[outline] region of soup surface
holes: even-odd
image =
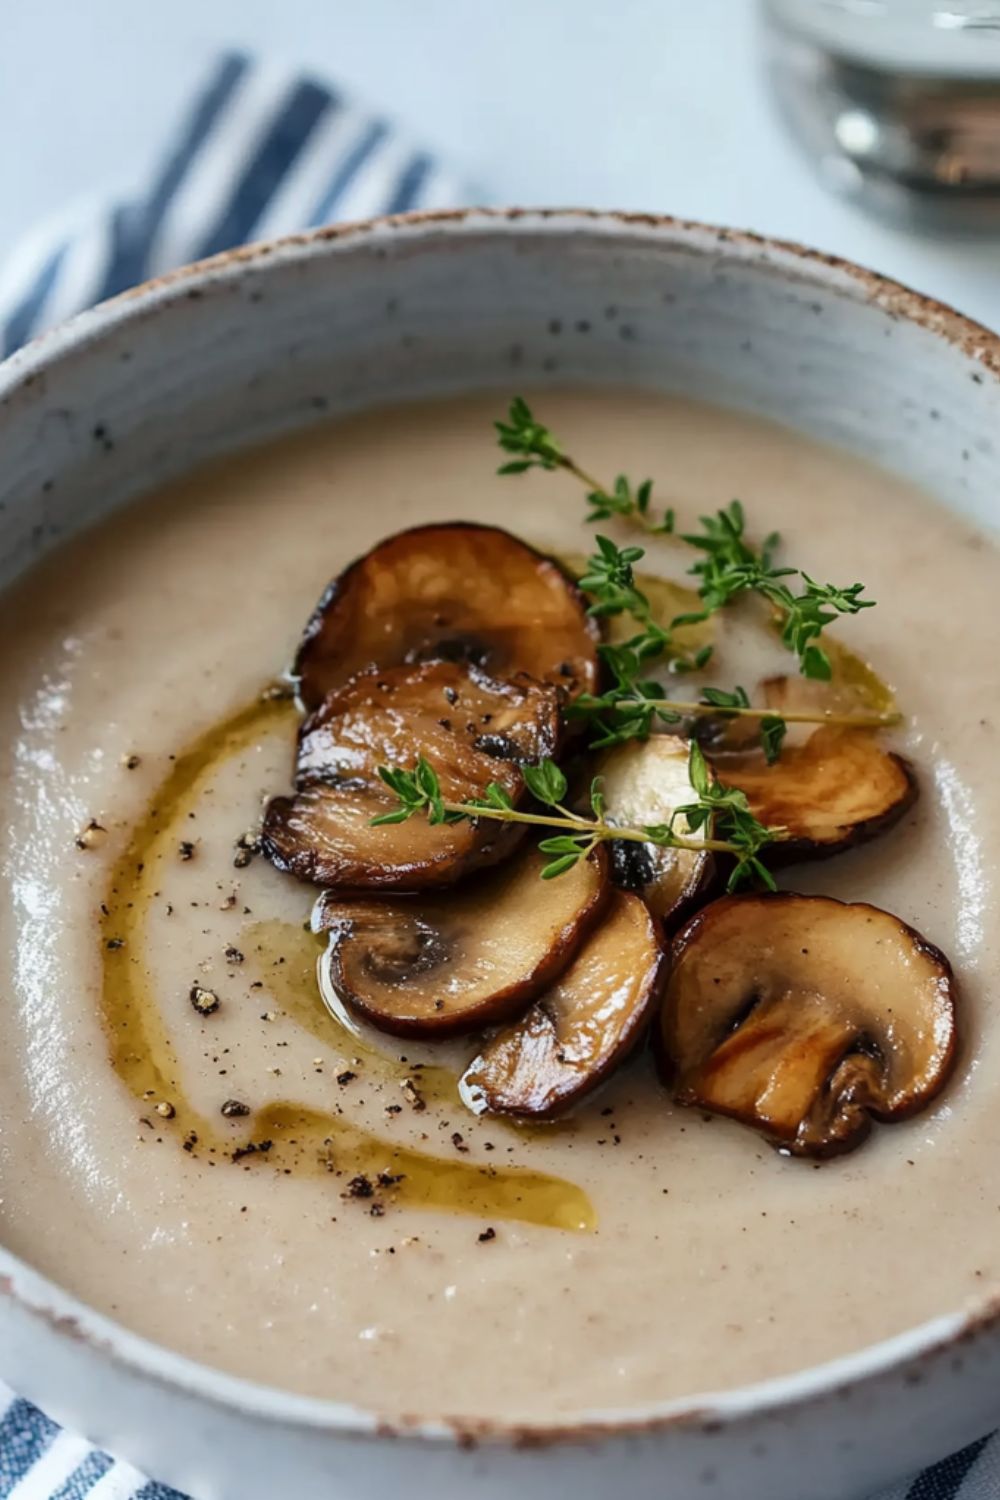
[[[875,1133],[857,1154],[820,1166],[782,1159],[745,1128],[672,1107],[642,1055],[561,1127],[527,1130],[470,1117],[454,1089],[476,1039],[432,1049],[350,1031],[324,1008],[315,979],[319,944],[305,929],[315,892],[238,849],[267,796],[289,786],[295,709],[260,692],[286,668],[303,623],[329,576],[384,535],[415,522],[464,518],[498,522],[539,544],[578,553],[589,544],[582,492],[566,474],[498,478],[491,424],[501,397],[374,413],[221,462],[118,516],[54,556],[0,604],[4,907],[0,919],[0,1235],[7,1246],[94,1306],[153,1339],[240,1375],[397,1414],[515,1417],[531,1422],[731,1387],[841,1355],[1000,1288],[996,1143],[1000,1123],[1000,808],[994,631],[1000,560],[994,544],[883,473],[748,418],[641,394],[557,393],[538,398],[539,413],[598,474],[656,475],[658,497],[691,518],[740,496],[755,534],[780,529],[788,558],[818,578],[865,583],[879,607],[835,628],[894,685],[907,720],[898,738],[917,766],[923,797],[902,826],[874,846],[785,872],[784,885],[882,904],[916,926],[952,957],[962,991],[962,1055],[954,1081],[930,1113]],[[720,639],[720,680],[754,682],[734,634]],[[670,541],[652,543],[648,566],[679,578],[690,560]],[[191,1002],[196,988],[219,1000],[207,1015]]]

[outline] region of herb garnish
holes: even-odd
[[[756,550],[745,539],[745,513],[742,504],[736,499],[712,516],[700,517],[702,531],[683,535],[681,539],[705,554],[688,572],[699,578],[699,592],[710,614],[744,592],[754,592],[767,600],[777,613],[783,644],[798,656],[801,673],[808,678],[827,681],[833,676],[829,657],[815,642],[824,628],[842,614],[852,615],[874,606],[875,601],[860,598],[865,585],[858,583],[842,588],[818,583],[798,569],[774,566],[773,556],[781,538],[772,532]],[[799,577],[806,587],[797,595],[782,579]]]
[[[553,828],[562,831],[539,842],[540,852],[553,856],[541,871],[543,880],[558,877],[604,842],[619,840],[731,855],[735,861],[726,887],[730,892],[750,882],[774,889],[774,879],[759,857],[761,850],[782,837],[782,829],[768,828],[754,817],[742,790],[721,786],[713,779],[700,746],[692,740],[689,752],[689,776],[695,800],[674,810],[668,823],[630,827],[607,822],[600,776],[593,779],[590,790],[592,818],[577,815],[563,806],[569,789],[565,775],[551,759],[522,767],[526,786],[536,801],[555,810],[551,814],[527,813],[515,808],[509,795],[496,782],[487,786],[484,797],[467,803],[451,803],[443,795],[436,770],[422,755],[414,770],[382,766],[378,774],[399,799],[400,807],[371,821],[375,825],[402,823],[418,813],[425,813],[431,825],[483,818]],[[700,838],[694,839],[675,832],[674,824],[682,818]]]
[[[754,548],[745,537],[745,512],[739,500],[712,515],[700,517],[700,531],[681,534],[679,539],[705,554],[689,571],[699,580],[698,591],[705,605],[704,613],[682,617],[685,624],[704,620],[740,594],[751,592],[763,597],[777,614],[783,644],[798,657],[801,673],[810,678],[829,681],[833,671],[827,654],[816,643],[824,628],[843,614],[855,614],[874,605],[874,601],[860,598],[865,586],[820,584],[798,569],[774,566],[774,554],[781,538],[772,532],[760,548]],[[652,533],[671,534],[675,531],[674,511],[667,511],[659,524],[650,517],[651,480],[634,487],[625,476],[619,476],[611,488],[604,487],[567,453],[550,429],[539,423],[522,396],[512,399],[507,420],[495,422],[500,449],[516,456],[499,467],[499,474],[519,474],[531,468],[565,469],[586,485],[590,521],[620,516]],[[800,578],[805,588],[797,594],[783,580]],[[623,549],[634,554],[632,561],[643,555],[635,549]]]
[[[520,474],[532,468],[548,470],[563,469],[575,476],[587,489],[587,500],[591,509],[586,519],[591,522],[616,516],[627,517],[652,534],[671,534],[674,529],[675,519],[673,510],[667,509],[658,523],[651,514],[652,481],[647,479],[635,486],[625,475],[618,475],[609,490],[579,465],[564,449],[549,429],[538,422],[525,400],[519,396],[511,400],[507,421],[495,421],[499,445],[503,451],[516,456],[499,467],[498,472],[503,475]]]
[[[705,646],[692,654],[684,651],[674,642],[674,631],[708,617],[702,613],[685,612],[673,617],[666,627],[655,619],[649,599],[637,586],[632,565],[645,555],[643,548],[635,546],[620,548],[610,539],[599,534],[595,538],[599,550],[587,560],[586,570],[578,584],[593,600],[587,612],[597,619],[628,613],[640,628],[636,635],[621,643],[601,645],[599,653],[621,686],[631,686],[644,662],[667,658],[675,672],[695,672],[707,666],[713,647]]]
[[[599,749],[634,738],[647,739],[657,722],[673,727],[689,716],[745,717],[759,719],[761,743],[769,764],[778,758],[789,722],[836,724],[875,729],[895,722],[896,715],[795,711],[780,715],[768,708],[754,708],[742,686],[729,691],[706,686],[698,703],[666,697],[660,683],[643,675],[650,663],[669,660],[672,671],[695,672],[706,666],[712,647],[704,647],[692,654],[681,652],[674,641],[675,629],[707,618],[707,613],[684,613],[673,618],[667,627],[655,622],[648,597],[638,588],[632,567],[645,553],[637,546],[619,547],[609,538],[597,534],[598,552],[590,558],[580,584],[593,600],[588,613],[599,618],[629,613],[640,627],[636,635],[621,643],[603,643],[597,650],[614,681],[601,695],[583,694],[566,707],[567,716],[588,719],[596,733],[591,746]]]

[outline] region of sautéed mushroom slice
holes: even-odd
[[[435,660],[463,661],[502,678],[522,673],[556,684],[570,694],[595,690],[598,677],[597,652],[599,629],[587,613],[587,601],[559,564],[501,528],[470,523],[421,525],[383,540],[330,583],[306,627],[294,665],[304,706],[312,709],[359,670],[373,663],[381,667]]]
[[[525,795],[521,766],[554,754],[560,733],[557,689],[525,679],[501,682],[461,663],[435,663],[364,671],[331,696],[304,723],[299,737],[295,796],[274,798],[265,809],[261,848],[278,868],[323,887],[354,890],[415,890],[450,885],[470,871],[498,862],[511,851],[525,830],[517,825],[488,820],[432,824],[424,817],[372,827],[372,819],[398,810],[399,803],[377,774],[381,765],[412,769],[422,755],[434,765],[446,800],[464,803],[481,796],[490,782],[497,782],[515,803]]]
[[[898,918],[867,904],[845,904],[828,897],[778,894],[727,897],[705,908],[678,934],[673,947],[673,967],[662,1010],[660,1051],[676,1101],[737,1119],[792,1155],[829,1156],[853,1149],[866,1138],[873,1120],[889,1123],[922,1110],[940,1091],[954,1063],[956,986],[946,957]]]
[[[330,979],[347,1007],[377,1028],[396,1035],[441,1038],[492,1026],[524,1011],[531,1001],[565,969],[603,911],[610,893],[607,857],[600,847],[558,879],[540,880],[546,858],[529,846],[504,865],[458,890],[439,896],[349,900],[325,892],[314,911],[313,930],[329,933]]]
[[[814,731],[803,745],[785,748],[779,760],[768,766],[760,754],[719,758],[713,765],[721,783],[745,792],[751,812],[765,825],[785,829],[785,836],[769,853],[786,858],[823,857],[872,839],[893,827],[915,803],[919,789],[912,766],[903,757],[882,748],[870,731],[825,726]]]
[[[524,1119],[554,1119],[592,1091],[623,1061],[644,1033],[660,994],[666,966],[655,921],[639,897],[616,891],[604,919],[557,982],[539,997],[521,1020],[492,1037],[469,1066],[460,1084],[464,1100],[475,1112],[506,1115]]]
[[[687,743],[672,735],[655,735],[645,742],[633,740],[614,747],[593,766],[600,777],[607,821],[624,826],[668,825],[676,808],[692,801],[695,795],[690,782]],[[715,863],[711,853],[622,840],[610,843],[613,879],[621,888],[637,892],[668,930],[707,896],[715,875]],[[690,832],[684,820],[677,820],[676,831],[682,835]]]

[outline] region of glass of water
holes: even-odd
[[[796,137],[813,158],[829,186],[880,212],[924,224],[1000,231],[1000,0],[762,0],[770,75],[775,98]]]

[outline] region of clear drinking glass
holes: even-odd
[[[814,159],[828,185],[878,211],[927,225],[963,226],[1000,232],[1000,0],[762,0],[770,75],[776,99],[797,139]]]

